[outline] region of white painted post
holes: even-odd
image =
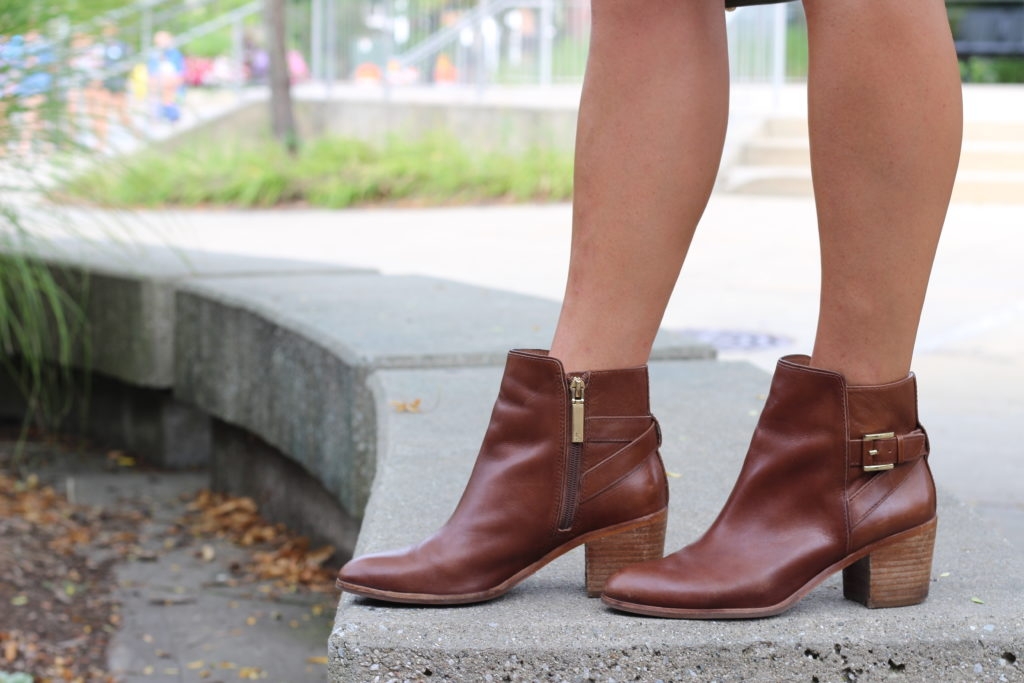
[[[540,53],[539,58],[539,81],[541,86],[551,86],[553,78],[553,57],[554,23],[554,13],[553,0],[542,0],[541,4],[538,30],[541,34],[538,36]]]
[[[388,0],[387,7],[387,20],[386,25],[387,29],[386,54],[383,67],[381,71],[381,75],[384,98],[389,101],[392,97],[392,85],[390,75],[390,68],[395,52],[395,5],[394,0]]]
[[[325,4],[323,15],[324,24],[322,28],[325,43],[324,54],[325,63],[324,65],[325,95],[327,99],[331,97],[337,69],[337,25],[336,0],[324,0]]]
[[[486,62],[486,53],[484,44],[483,21],[486,15],[487,0],[479,0],[476,16],[473,26],[474,38],[473,47],[476,93],[478,99],[482,99],[486,90],[487,85]]]
[[[776,109],[780,106],[782,92],[786,79],[787,24],[788,6],[784,3],[774,6],[772,75],[773,105]]]
[[[310,33],[311,37],[311,74],[314,79],[324,81],[324,42],[323,38],[325,29],[323,0],[312,0],[311,7]]]
[[[244,35],[243,18],[239,17],[234,20],[232,27],[232,67],[235,95],[237,100],[241,101],[243,94],[243,89],[245,81],[245,64]]]

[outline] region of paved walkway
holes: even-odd
[[[246,578],[257,561],[255,553],[269,551],[266,545],[244,547],[214,532],[200,534],[183,520],[195,512],[188,507],[202,489],[209,487],[209,473],[198,471],[168,471],[147,466],[112,468],[104,450],[81,443],[66,445],[30,440],[27,445],[30,470],[76,503],[94,509],[80,520],[94,535],[88,557],[95,564],[113,563],[113,597],[118,604],[117,630],[112,632],[108,648],[108,670],[119,683],[192,683],[261,680],[296,683],[323,681],[326,675],[326,641],[331,629],[337,594],[302,590],[292,583]],[[140,515],[139,527],[131,532],[109,520]],[[67,644],[65,655],[74,656],[80,644],[77,638]],[[13,452],[13,442],[0,436],[0,449]],[[0,676],[12,667],[1,661]],[[7,572],[6,556],[0,566]]]
[[[1024,548],[1024,459],[1015,438],[1024,408],[1024,270],[1018,264],[1024,249],[1024,211],[1018,206],[954,204],[949,215],[922,324],[915,367],[920,377],[922,420],[933,434],[933,464],[940,485],[994,518],[1008,537]],[[248,212],[220,211],[133,214],[128,221],[104,216],[103,227],[91,227],[83,215],[71,220],[78,231],[122,234],[130,240],[252,255],[298,258],[378,268],[384,272],[425,274],[558,300],[563,290],[570,231],[570,207],[564,205],[409,210],[372,209],[340,212],[297,210]],[[748,360],[770,371],[779,354],[809,351],[813,337],[818,293],[817,248],[813,202],[802,198],[786,199],[721,195],[713,197],[664,321],[666,328],[699,330],[723,344],[754,347],[722,350],[721,358]]]

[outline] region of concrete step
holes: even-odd
[[[984,527],[969,509],[944,494],[940,500],[940,524],[930,598],[921,606],[873,611],[843,599],[840,579],[833,577],[784,615],[769,620],[725,622],[682,622],[617,615],[585,596],[580,549],[558,559],[500,599],[480,605],[448,608],[393,607],[344,595],[329,643],[329,679],[335,683],[370,681],[646,681],[715,680],[792,681],[887,680],[894,677],[907,681],[1021,680],[1024,645],[1024,608],[1018,584],[1024,572],[1024,555]],[[381,369],[374,378],[375,399],[381,407],[378,436],[384,447],[357,550],[360,554],[416,543],[442,524],[457,501],[474,460],[500,379],[501,368]],[[697,537],[713,519],[731,488],[768,386],[769,375],[747,364],[692,360],[655,362],[651,366],[653,411],[661,418],[665,439],[662,451],[668,470],[682,475],[670,480],[672,498],[668,545],[672,550]],[[424,411],[412,414],[386,409],[390,401],[408,401],[422,398]]]
[[[745,194],[795,196],[809,196],[813,194],[810,167],[777,165],[779,166],[740,166],[732,168],[724,179],[721,187],[724,191]],[[952,201],[987,203],[1024,203],[1024,171],[988,171],[966,170],[958,173]]]
[[[553,301],[428,277],[350,273],[312,272],[270,277],[255,273],[248,277],[192,278],[175,291],[175,396],[217,419],[259,437],[317,479],[353,521],[361,517],[378,462],[378,419],[392,408],[374,403],[370,386],[374,372],[380,369],[503,365],[509,346],[544,348],[549,345],[560,307]],[[683,334],[662,329],[655,342],[654,358],[713,358],[714,349]],[[234,476],[232,463],[244,460],[214,433],[214,460],[217,471],[229,470],[224,482]],[[424,405],[430,406],[431,396],[422,396]]]
[[[1024,172],[1024,137],[1020,142],[966,139],[964,143],[959,168],[961,172],[970,171],[982,171],[991,172],[998,171],[1011,173]],[[741,164],[752,166],[789,166],[810,167],[810,154],[808,138],[759,136],[748,143],[741,154]]]

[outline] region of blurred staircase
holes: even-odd
[[[812,194],[807,119],[784,114],[769,118],[740,151],[735,164],[727,170],[723,179],[723,190],[737,193],[799,196]],[[1024,203],[1024,119],[1015,116],[1016,120],[968,120],[965,124],[963,150],[953,201],[1008,203]]]

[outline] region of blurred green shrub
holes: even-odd
[[[391,139],[379,147],[351,139],[325,138],[308,142],[295,157],[289,157],[280,146],[268,140],[250,143],[197,142],[174,152],[147,151],[118,163],[110,162],[74,178],[53,193],[55,200],[88,202],[111,207],[140,207],[221,205],[255,208],[300,203],[319,207],[340,208],[376,203],[399,202],[421,205],[458,204],[486,201],[562,201],[571,198],[573,162],[571,153],[537,149],[521,153],[472,152],[449,135],[436,134],[417,140]]]

